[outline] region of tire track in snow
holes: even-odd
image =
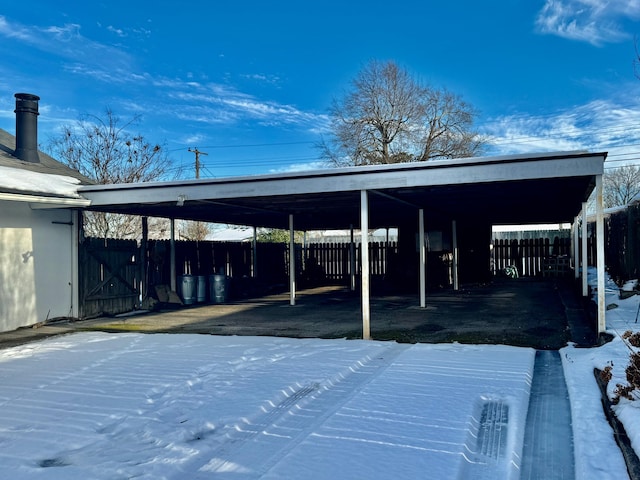
[[[224,443],[211,451],[202,453],[211,459],[207,462],[196,466],[191,473],[188,469],[184,469],[193,480],[211,478],[212,473],[218,478],[227,476],[236,479],[254,479],[259,478],[273,467],[289,452],[344,405],[365,386],[385,371],[401,353],[411,345],[390,343],[388,347],[373,358],[367,356],[332,378],[320,383],[293,386],[283,393],[285,398],[280,401],[269,402],[261,408],[265,413],[252,421],[245,419],[227,429]]]

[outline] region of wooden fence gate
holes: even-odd
[[[87,238],[79,245],[79,282],[80,318],[87,318],[95,317],[104,314],[117,314],[132,311],[139,303],[141,282],[140,251],[136,241],[132,240]]]

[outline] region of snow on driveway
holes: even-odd
[[[25,479],[212,478],[256,479],[295,478],[315,479],[342,478],[517,478],[535,352],[531,349],[503,346],[411,345],[388,342],[257,337],[222,337],[199,335],[77,333],[0,351],[0,478]]]

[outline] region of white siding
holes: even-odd
[[[71,226],[72,214],[70,210],[31,210],[27,203],[20,202],[0,201],[0,331],[9,331],[20,327],[27,326],[53,318],[72,315],[72,243],[73,239]]]

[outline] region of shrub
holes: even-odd
[[[614,404],[619,402],[620,398],[624,397],[630,400],[635,400],[637,397],[640,390],[640,352],[634,352],[630,354],[630,361],[625,371],[628,385],[616,384],[616,388],[614,391],[615,396],[613,400]]]
[[[635,347],[640,347],[640,332],[638,332],[634,333],[629,330],[628,330],[623,333],[622,338],[628,342],[631,345]]]
[[[627,384],[625,385],[618,383],[614,391],[614,396],[612,400],[612,404],[617,404],[622,397],[632,401],[640,398],[640,352],[635,351],[633,347],[640,348],[640,332],[634,333],[628,329],[620,336],[624,341],[631,352],[629,356],[629,363],[625,370]],[[610,362],[600,373],[600,379],[607,385],[612,378],[612,372],[613,364]]]

